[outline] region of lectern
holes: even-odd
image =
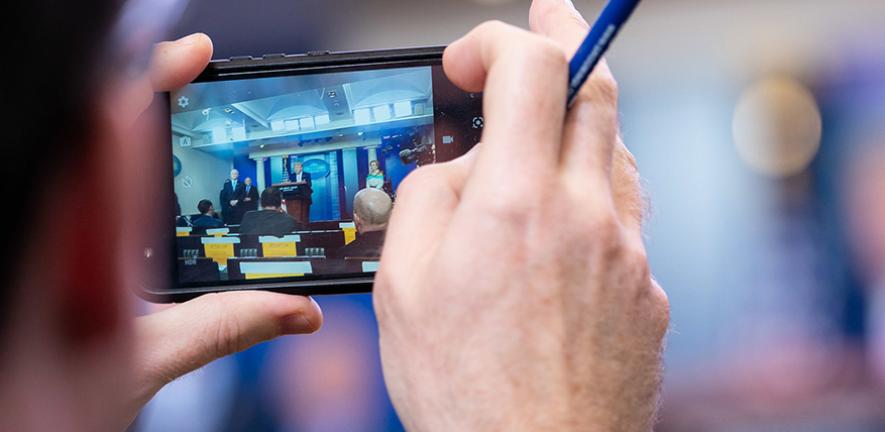
[[[302,225],[306,225],[309,221],[309,210],[311,202],[311,189],[305,184],[296,184],[292,182],[282,182],[271,186],[280,190],[283,199],[286,204],[287,213]]]

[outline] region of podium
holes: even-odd
[[[291,182],[284,182],[271,185],[281,191],[282,198],[286,205],[287,213],[302,225],[306,225],[309,221],[309,210],[311,202],[311,191],[307,185],[303,184],[299,185]]]

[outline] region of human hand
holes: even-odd
[[[136,346],[134,358],[135,388],[132,401],[132,417],[166,384],[183,375],[201,367],[216,359],[244,350],[254,345],[283,335],[313,333],[321,327],[323,320],[322,312],[316,302],[307,297],[260,291],[237,291],[206,295],[152,314],[137,318],[135,326]]]
[[[206,295],[150,315],[136,319],[135,328],[134,379],[136,387],[131,400],[130,421],[150,398],[167,383],[218,358],[243,350],[253,345],[282,335],[315,332],[322,324],[323,318],[319,306],[309,298],[268,292],[242,291]],[[212,54],[212,43],[206,35],[196,34],[171,42],[160,43],[156,46],[149,75],[150,91],[145,93],[152,97],[154,92],[178,88],[193,80],[206,66]],[[142,100],[143,109],[147,109],[150,100]]]
[[[618,138],[617,86],[604,62],[596,69],[569,112],[565,112],[567,59],[588,29],[580,15],[560,0],[535,0],[530,21],[534,34],[499,23],[485,23],[446,49],[444,67],[451,81],[468,92],[484,91],[485,126],[480,146],[455,161],[418,168],[400,186],[373,292],[379,323],[382,362],[389,393],[404,424],[410,430],[649,430],[653,424],[659,390],[661,345],[668,323],[668,298],[651,276],[641,235],[643,204],[635,162]],[[512,172],[533,172],[534,176],[513,176]]]

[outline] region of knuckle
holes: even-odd
[[[613,78],[598,78],[591,76],[586,85],[579,91],[575,97],[575,105],[592,107],[594,115],[605,121],[602,122],[606,125],[605,135],[613,135],[617,134],[618,124],[618,113],[617,109],[618,101],[618,90],[617,85]]]
[[[622,262],[624,266],[633,276],[636,283],[644,286],[650,283],[651,279],[650,267],[648,261],[647,253],[642,245],[630,244],[632,245],[625,245],[621,248],[622,256]]]
[[[483,214],[493,219],[497,222],[512,226],[526,226],[530,219],[534,207],[533,203],[522,194],[510,193],[504,192],[491,196],[483,202]]]
[[[208,323],[206,343],[211,345],[208,351],[213,353],[215,357],[219,357],[239,351],[240,347],[241,326],[238,318],[233,314],[226,313],[226,301],[223,295],[215,294],[211,294],[209,307],[211,311],[211,318]]]
[[[474,30],[484,35],[505,32],[512,28],[511,26],[499,20],[489,20],[481,23]]]
[[[542,66],[545,73],[551,73],[555,76],[562,75],[568,67],[568,63],[565,55],[562,49],[552,41],[546,38],[532,34],[529,34],[526,41],[524,52],[526,61],[531,63],[535,67]]]
[[[577,25],[580,30],[585,30],[589,27],[587,23],[576,10],[568,6],[563,2],[537,1],[532,3],[530,14],[530,22],[544,33],[548,33],[555,30],[555,27],[561,27],[571,25]]]
[[[596,74],[591,76],[591,82],[596,91],[608,101],[616,101],[618,97],[619,91],[618,83],[612,74],[608,72]]]
[[[622,237],[621,228],[616,216],[613,211],[597,211],[588,216],[585,226],[585,235],[591,238],[605,250],[614,252],[619,251],[622,244]]]
[[[576,12],[567,11],[565,16],[565,20],[564,24],[567,26],[570,25],[583,32],[589,31],[589,25],[587,21],[580,14]]]
[[[240,351],[239,341],[240,337],[240,326],[237,317],[230,317],[219,318],[219,323],[216,334],[216,352],[219,357]]]

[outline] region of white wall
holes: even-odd
[[[216,211],[220,211],[220,205],[218,199],[224,180],[230,176],[231,163],[229,159],[217,157],[203,151],[187,148],[182,148],[176,145],[173,148],[173,154],[180,159],[182,166],[182,171],[175,179],[175,188],[182,210],[182,214],[192,214],[197,213],[197,203],[203,199],[209,199],[216,206]],[[185,181],[188,177],[192,180],[191,187],[185,187]]]

